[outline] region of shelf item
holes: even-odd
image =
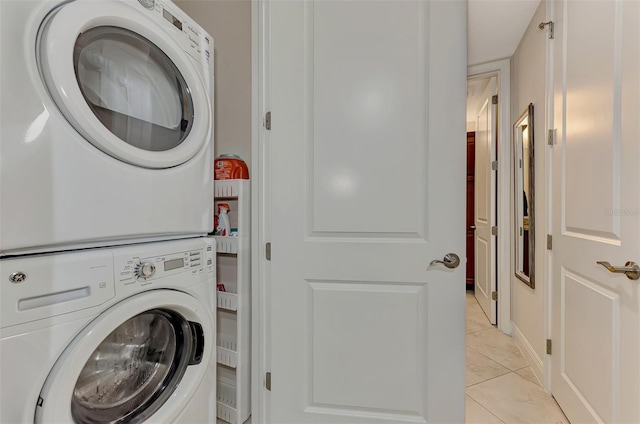
[[[236,340],[232,338],[219,335],[217,343],[217,362],[222,365],[233,368],[237,368],[236,367],[238,363],[237,344]]]
[[[224,292],[218,291],[217,294],[217,306],[218,308],[230,311],[236,311],[238,307],[238,295],[235,293]]]
[[[214,211],[218,209],[218,204],[227,204],[230,209],[228,216],[230,223],[231,234],[235,236],[249,236],[250,212],[250,180],[221,180],[214,183]]]
[[[238,237],[214,236],[216,243],[216,247],[217,253],[230,254],[238,254]]]
[[[215,180],[244,179],[249,179],[249,172],[247,164],[236,154],[223,154],[214,160],[214,170]]]
[[[217,417],[220,419],[230,423],[235,423],[237,415],[237,409],[221,401],[217,401]]]
[[[229,383],[218,381],[217,386],[217,417],[227,422],[235,424],[237,421],[236,396],[236,387]]]
[[[217,363],[232,368],[236,368],[238,363],[237,356],[237,352],[217,346]]]
[[[226,203],[231,207],[228,215],[233,234],[235,228],[238,236],[215,236],[217,248],[217,284],[226,291],[217,291],[217,364],[217,417],[232,424],[243,424],[251,414],[250,398],[251,394],[251,352],[250,348],[251,334],[251,320],[250,247],[250,180],[216,180],[214,186],[215,206],[220,203]]]
[[[238,198],[241,186],[244,180],[216,180],[215,182],[214,197],[217,199],[229,199]]]

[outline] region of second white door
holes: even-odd
[[[552,284],[552,393],[572,423],[639,423],[640,416],[640,280],[633,280],[621,273],[612,273],[596,262],[606,261],[615,266],[624,266],[627,261],[640,262],[640,4],[636,1],[555,1],[554,125],[557,131],[557,144],[553,147]]]
[[[492,293],[497,292],[496,275],[496,237],[493,233],[493,228],[496,224],[496,172],[491,165],[496,157],[496,105],[493,101],[497,93],[496,77],[492,77],[489,82],[484,92],[477,115],[475,145],[475,234],[474,238],[475,250],[475,296],[490,322],[495,325],[497,321],[497,302]]]
[[[271,392],[264,392],[270,406],[267,421],[274,423],[337,423],[464,422],[464,266],[449,268],[443,263],[429,264],[451,252],[464,259],[465,166],[466,8],[465,2],[419,1],[270,1],[265,8],[270,39],[270,91],[271,131],[265,133],[264,158],[268,171],[271,245],[269,311]]]

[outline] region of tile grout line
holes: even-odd
[[[515,371],[509,371],[507,373],[493,377],[487,379],[470,385],[465,387],[465,393],[467,389],[471,388],[479,384],[482,384],[496,379],[502,377],[509,375],[507,374],[515,373]],[[519,376],[522,378],[525,378],[521,376]]]
[[[501,363],[490,357],[484,353],[470,346],[466,346],[466,348],[470,349],[485,357],[487,359],[506,369],[509,372],[515,372],[516,370],[513,370],[507,366],[506,366]],[[519,370],[522,369],[522,368],[518,369],[518,371]],[[527,368],[525,367],[527,366],[523,367],[524,368]]]
[[[527,365],[524,366],[516,369],[512,369],[509,365],[504,364],[497,359],[493,358],[482,352],[470,346],[469,347],[467,342],[465,342],[466,347],[468,347],[477,351],[493,361],[506,368],[510,371],[514,372],[526,367],[529,366],[527,361]],[[516,343],[516,345],[518,349],[518,351],[526,363],[526,357],[525,359],[524,355]],[[504,335],[511,338],[513,338],[509,335]],[[478,332],[476,333],[471,333],[474,334],[480,333]],[[482,331],[486,331],[488,330],[484,330]],[[496,330],[499,331],[501,330]]]
[[[509,366],[505,364],[504,364],[498,360],[490,357],[484,353],[473,348],[474,347],[466,346],[469,348],[479,353],[492,361],[505,368],[510,372],[515,372],[527,367],[529,365],[525,365],[524,367],[513,369]]]
[[[559,411],[563,418],[563,421],[553,421],[559,424],[562,423],[566,424],[570,424],[570,422],[564,413],[564,412],[559,406],[556,399],[551,395],[545,392],[539,385],[534,383],[529,380],[518,374],[515,371],[495,378],[505,377],[512,373],[521,379],[524,380],[525,384],[534,384],[538,390],[542,390],[542,395],[546,398],[550,399],[555,406],[555,408],[552,407],[552,409]],[[502,419],[487,406],[474,396],[466,390],[476,385],[484,383],[483,381],[482,383],[478,383],[468,387],[465,389],[465,394],[475,401],[477,403],[487,410],[493,415],[501,421],[508,424],[508,421]],[[542,424],[542,421],[526,421],[527,422],[533,422]],[[525,421],[516,421],[511,424],[521,423],[520,422],[524,423]],[[486,382],[496,379],[494,378],[490,379],[485,381]],[[533,403],[536,405],[538,403]]]
[[[501,422],[506,424],[506,421],[503,420],[499,417],[487,407],[481,403],[476,399],[472,396],[468,394],[465,395],[467,396],[475,402],[482,408],[488,412],[498,420]]]

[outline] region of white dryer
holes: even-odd
[[[216,376],[215,357],[215,242],[209,238],[190,239],[13,258],[0,259],[0,376],[0,423],[136,423],[141,421],[164,423],[215,423]]]
[[[157,240],[208,234],[213,225],[213,38],[169,0],[2,0],[0,4],[0,53],[3,59],[0,75],[0,239],[0,256]]]

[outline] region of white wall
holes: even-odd
[[[215,43],[215,156],[226,153],[234,153],[240,155],[250,167],[251,163],[251,0],[175,0],[175,3],[194,19],[213,36]]]
[[[483,95],[489,83],[491,78],[487,77],[488,78],[475,78],[467,81],[467,107],[466,111],[467,127],[467,132],[472,132],[476,131],[477,122],[477,114],[485,99]]]
[[[535,195],[535,289],[531,289],[512,274],[511,281],[511,302],[513,335],[541,381],[544,360],[546,353],[545,322],[544,315],[545,281],[544,262],[546,258],[545,205],[545,190],[544,165],[546,144],[545,129],[545,107],[546,31],[538,30],[538,23],[545,21],[546,1],[542,1],[532,19],[512,59],[512,120],[517,119],[525,110],[530,102],[534,104],[534,117]]]

